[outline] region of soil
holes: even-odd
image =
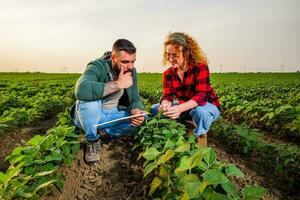
[[[82,147],[77,156],[77,160],[73,162],[72,167],[63,167],[62,171],[65,176],[64,185],[62,192],[53,188],[51,195],[47,197],[42,198],[46,200],[67,200],[71,199],[84,200],[89,199],[94,200],[103,199],[107,200],[134,199],[150,199],[147,195],[147,185],[150,184],[151,178],[143,179],[143,173],[142,162],[137,160],[138,156],[136,152],[130,151],[134,143],[131,138],[117,138],[109,140],[103,141],[101,148],[101,159],[99,163],[87,164],[84,160],[84,155]],[[227,147],[215,138],[209,136],[208,145],[216,150],[218,159],[224,163],[233,163],[245,173],[245,178],[231,178],[239,190],[247,185],[259,185],[265,187],[268,191],[265,200],[300,199],[296,196],[291,196],[283,192],[279,187],[281,183],[273,179],[272,175],[249,159],[229,150]],[[56,120],[50,119],[45,121],[37,127],[29,127],[23,128],[18,134],[17,132],[8,134],[3,137],[3,146],[0,147],[1,156],[1,160],[10,153],[13,148],[24,143],[35,134],[42,134],[48,129],[53,126]],[[7,169],[7,163],[1,162],[1,169]]]
[[[231,163],[236,165],[240,169],[245,173],[245,177],[241,178],[230,178],[240,191],[247,185],[257,185],[265,187],[268,191],[267,195],[265,195],[264,200],[295,199],[292,197],[289,198],[279,190],[275,188],[277,188],[279,183],[278,183],[270,178],[271,176],[259,166],[258,166],[246,158],[244,158],[240,155],[225,149],[227,148],[216,139],[211,137],[208,140],[208,146],[211,146],[216,151],[218,160],[222,161],[225,165]]]
[[[46,200],[75,200],[73,199],[82,200],[96,200],[100,199],[111,200],[145,199],[147,199],[147,192],[146,188],[149,184],[149,180],[143,178],[143,172],[142,163],[137,161],[138,155],[130,150],[133,145],[133,141],[127,138],[125,141],[123,138],[115,138],[101,146],[101,159],[99,163],[87,164],[84,160],[84,154],[82,149],[78,154],[78,160],[74,162],[71,168],[65,171],[66,179],[64,183],[64,187],[61,194],[58,190],[52,192],[51,196],[43,198]]]
[[[0,171],[4,172],[8,169],[9,165],[9,163],[4,159],[9,155],[10,155],[13,149],[19,146],[21,146],[25,144],[27,140],[38,134],[42,135],[46,133],[47,130],[54,126],[58,118],[53,116],[47,119],[40,121],[39,124],[24,127],[18,130],[10,132],[4,133],[6,134],[1,135],[0,158]]]
[[[75,199],[79,200],[94,199],[116,200],[123,199],[150,199],[147,195],[147,186],[150,182],[150,180],[143,179],[142,163],[136,160],[138,155],[130,150],[133,145],[133,141],[125,141],[121,139],[114,139],[108,143],[102,145],[101,152],[101,161],[90,165],[85,162],[83,156],[83,150],[80,151],[78,155],[78,159],[69,170],[69,168],[65,169],[66,178],[64,187],[61,194],[58,190],[55,190],[51,196],[44,199],[46,200],[52,200],[57,199],[64,200]],[[218,159],[224,163],[233,163],[245,173],[245,178],[232,178],[232,180],[240,191],[243,188],[247,185],[259,185],[265,187],[268,191],[267,195],[263,199],[267,200],[297,199],[297,197],[289,196],[278,189],[278,183],[270,178],[269,174],[263,171],[262,167],[255,165],[246,159],[237,154],[230,152],[215,138],[209,138],[209,146],[214,148],[216,150]]]

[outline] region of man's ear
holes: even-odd
[[[116,53],[112,53],[111,58],[112,61],[115,62],[116,55],[114,54]]]

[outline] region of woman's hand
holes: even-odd
[[[158,109],[158,111],[166,111],[171,108],[172,104],[173,103],[166,100],[163,100]]]
[[[168,117],[172,119],[175,119],[179,117],[182,111],[181,110],[179,105],[174,105],[176,106],[172,106],[166,111],[168,112],[164,112],[163,115],[166,115],[164,116]]]

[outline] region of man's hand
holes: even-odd
[[[176,106],[172,106],[166,111],[168,112],[164,112],[163,115],[166,115],[164,116],[168,117],[172,119],[175,119],[179,117],[182,111],[181,110],[179,106],[180,105],[174,105]]]
[[[163,100],[158,109],[158,111],[166,111],[171,108],[172,104],[173,103],[166,100]]]
[[[115,81],[119,87],[120,89],[129,88],[131,85],[132,87],[133,82],[132,77],[132,73],[130,72],[126,72],[126,74],[123,67],[121,67],[120,70],[119,77],[118,75],[118,79],[119,80]]]
[[[142,116],[138,117],[130,118],[131,122],[131,125],[136,126],[137,126],[141,125],[145,118],[143,117],[145,116]],[[141,109],[133,109],[130,111],[131,115],[141,114],[145,112],[146,111],[139,110]]]

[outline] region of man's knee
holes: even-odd
[[[82,112],[88,113],[92,113],[99,112],[99,111],[101,108],[101,101],[78,101],[77,104],[76,108],[77,112],[83,113]]]

